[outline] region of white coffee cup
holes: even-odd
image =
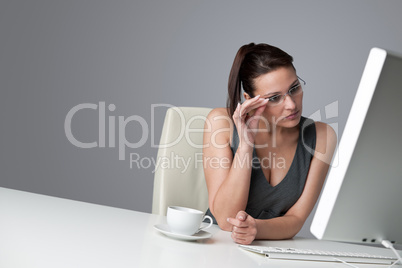
[[[204,230],[212,226],[214,220],[210,216],[206,215],[201,211],[194,209],[184,207],[174,206],[169,206],[167,210],[167,222],[171,232],[184,235],[192,235],[202,230]],[[210,222],[208,226],[201,228],[200,225],[204,219],[209,219]]]

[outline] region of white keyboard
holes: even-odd
[[[343,262],[354,263],[382,264],[391,264],[397,260],[396,258],[388,257],[384,256],[372,255],[365,253],[339,252],[317,250],[301,249],[290,248],[270,247],[259,246],[245,245],[238,245],[242,248],[246,250],[258,253],[263,254],[268,258],[275,259],[298,260],[317,261]]]

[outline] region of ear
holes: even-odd
[[[243,95],[246,101],[247,100],[252,98],[249,96],[250,95],[244,92]]]

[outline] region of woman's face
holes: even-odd
[[[289,128],[297,126],[300,120],[302,112],[302,104],[303,94],[300,82],[293,67],[281,67],[276,70],[260,76],[254,79],[255,91],[253,92],[254,96],[260,95],[260,98],[270,98],[263,113],[264,118],[269,122],[271,126]],[[293,93],[292,96],[287,95],[283,99],[283,95],[288,93],[290,89]],[[246,99],[250,97],[245,94]]]

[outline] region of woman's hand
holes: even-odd
[[[233,226],[232,229],[232,234],[231,236],[234,242],[241,244],[245,244],[246,245],[251,243],[255,238],[257,234],[257,227],[256,220],[245,212],[246,211],[239,211],[236,216],[236,218],[228,218],[227,221]]]
[[[239,103],[233,115],[233,120],[238,132],[240,142],[239,147],[249,145],[251,148],[254,144],[254,139],[257,132],[258,126],[259,121],[269,99],[262,99],[259,95],[255,97],[247,100],[242,104]]]

